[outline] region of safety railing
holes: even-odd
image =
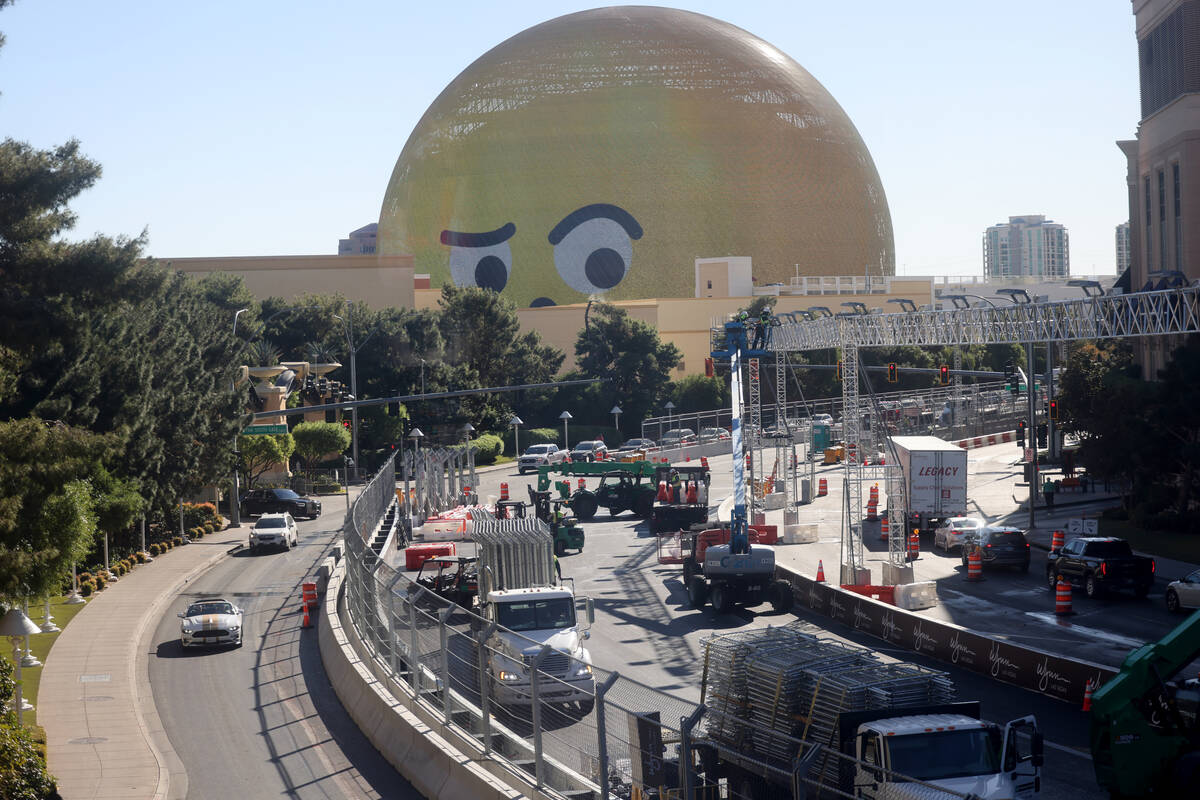
[[[655,788],[661,797],[708,797],[702,790],[725,775],[726,797],[748,799],[772,796],[800,796],[795,781],[808,785],[809,797],[851,797],[842,787],[824,785],[829,762],[848,774],[859,764],[833,750],[747,723],[739,723],[747,735],[735,742],[710,732],[722,722],[713,710],[648,686],[503,628],[431,591],[376,554],[371,547],[395,497],[394,465],[389,461],[364,489],[349,514],[345,535],[347,608],[354,630],[370,655],[366,661],[381,681],[404,685],[427,712],[476,741],[485,757],[503,759],[541,789],[602,798],[633,798]],[[814,753],[820,755],[826,772],[813,771]],[[937,797],[960,797],[945,791]]]

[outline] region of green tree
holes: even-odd
[[[299,423],[293,430],[292,435],[295,440],[295,452],[307,469],[313,469],[318,461],[328,455],[343,452],[351,443],[351,434],[340,424],[314,421]]]
[[[669,392],[670,373],[679,363],[682,354],[673,344],[662,342],[656,330],[647,323],[632,319],[625,310],[609,304],[597,303],[592,307],[590,325],[579,334],[575,347],[579,372],[585,377],[601,378],[608,381],[606,391],[625,412],[625,420],[631,425],[639,424],[651,409],[659,408]]]
[[[116,437],[96,435],[60,424],[48,424],[34,418],[0,423],[0,595],[11,598],[34,597],[57,593],[71,573],[72,564],[82,561],[92,547],[97,529],[96,505],[107,502],[94,487],[90,478],[116,496],[128,491],[103,470],[103,463],[116,452]],[[108,524],[123,526],[133,521],[110,504],[105,506]]]
[[[671,393],[672,399],[675,404],[675,413],[681,414],[697,411],[729,408],[731,403],[729,382],[725,379],[696,375],[685,377],[674,383]]]
[[[245,435],[239,436],[239,451],[241,455],[242,469],[247,478],[248,483],[251,487],[268,469],[277,464],[287,464],[298,445],[291,433],[286,434]]]

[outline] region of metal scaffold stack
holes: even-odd
[[[785,764],[795,756],[795,738],[822,743],[838,742],[838,720],[843,712],[953,703],[956,689],[946,673],[906,663],[884,663],[870,650],[833,639],[805,622],[789,626],[708,637],[705,641],[705,676],[702,700],[710,710],[707,733],[711,739],[772,763]],[[831,759],[825,768],[831,781],[837,780],[837,759]]]
[[[547,525],[539,519],[501,519],[476,520],[473,534],[478,550],[480,568],[481,596],[494,589],[521,588],[553,585],[554,573],[553,537]]]

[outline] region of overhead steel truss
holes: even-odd
[[[805,321],[788,321],[792,315],[781,314],[781,324],[773,330],[768,349],[785,352],[837,348],[852,344],[860,348],[911,345],[921,346],[1056,342],[1087,339],[1172,335],[1200,331],[1200,286],[1186,288],[1054,302],[884,314],[842,315]]]
[[[842,578],[855,583],[866,565],[860,526],[853,521],[862,511],[862,483],[866,477],[863,462],[867,450],[861,440],[857,355],[860,348],[912,345],[927,346],[1052,343],[1084,339],[1166,336],[1200,332],[1200,285],[1183,288],[1046,303],[1031,303],[884,314],[842,314],[799,321],[796,313],[780,313],[766,349],[780,353],[836,348],[842,350],[843,388],[843,437],[847,445],[846,474],[846,503],[849,513],[842,530]],[[889,543],[889,560],[894,567],[903,564],[906,535],[902,522],[904,518],[890,501],[888,509],[893,535],[900,534],[900,541]],[[882,471],[890,493],[898,486],[898,468],[894,460]],[[712,328],[713,351],[721,349],[725,333],[721,327]]]

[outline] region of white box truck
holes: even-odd
[[[930,531],[947,518],[965,515],[967,506],[967,451],[955,445],[932,436],[893,436],[891,441],[895,448],[904,483],[904,505],[907,511],[907,530],[918,529],[922,532]]]

